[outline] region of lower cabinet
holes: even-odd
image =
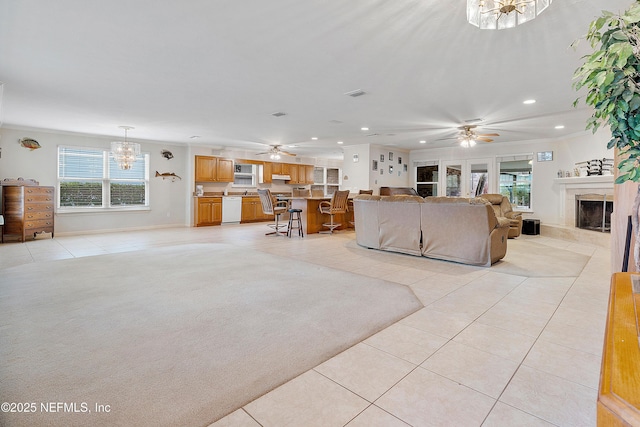
[[[197,197],[195,200],[195,221],[194,219],[195,226],[203,226],[220,225],[222,221],[222,197]]]
[[[241,222],[248,222],[265,221],[273,219],[273,215],[267,215],[263,213],[262,208],[261,202],[259,197],[243,197],[242,204]]]

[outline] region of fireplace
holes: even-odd
[[[601,194],[576,194],[575,199],[575,226],[579,228],[604,232],[610,232],[611,228],[611,214],[613,210],[613,195]]]

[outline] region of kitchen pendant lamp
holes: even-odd
[[[127,131],[135,128],[128,126],[118,126],[122,129],[124,129],[125,133],[124,141],[117,141],[111,142],[111,153],[119,168],[123,170],[130,170],[138,155],[140,155],[140,144],[136,143],[131,143],[127,141]]]
[[[552,2],[552,0],[467,0],[467,19],[469,23],[481,29],[503,29],[512,28],[534,19],[548,7]]]

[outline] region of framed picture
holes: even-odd
[[[380,161],[382,164],[385,160],[384,154],[381,154],[380,157]]]
[[[398,164],[401,165],[402,163],[402,157],[398,157]]]
[[[382,166],[380,169],[380,175],[383,175],[384,171],[384,169]]]
[[[354,154],[353,157],[353,162],[355,163],[359,162],[359,156],[358,154]]]
[[[389,165],[389,174],[392,174],[393,172],[393,166],[391,165]]]
[[[546,151],[544,152],[537,152],[537,160],[538,162],[551,161],[553,160],[553,151]]]
[[[403,171],[405,172],[409,171],[408,170],[407,164],[404,164],[403,167]]]
[[[378,161],[376,160],[372,160],[372,169],[373,171],[377,171],[378,169]]]
[[[389,161],[393,161],[393,154],[394,153],[390,152],[388,154]]]

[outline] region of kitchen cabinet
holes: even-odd
[[[272,220],[274,219],[273,215],[268,215],[263,213],[261,202],[259,197],[248,197],[244,196],[242,202],[242,209],[241,222],[251,222]]]
[[[234,176],[233,160],[220,158],[211,156],[195,156],[195,182],[233,182]]]
[[[314,184],[314,165],[305,165],[305,180],[304,184]]]
[[[262,183],[272,183],[273,165],[273,163],[269,162],[263,162],[262,171]]]
[[[289,176],[292,178],[285,183],[289,184],[293,184],[302,185],[313,184],[313,175],[314,165],[307,165],[289,164]]]
[[[4,186],[2,190],[3,202],[3,214],[5,223],[2,229],[3,236],[3,240],[8,236],[18,236],[22,242],[26,241],[27,235],[35,239],[35,234],[44,232],[54,234],[54,208],[55,204],[54,187],[36,186]]]
[[[219,225],[222,221],[222,197],[196,197],[195,200],[195,210],[194,208],[195,216],[194,223],[196,227],[203,226]]]
[[[289,164],[291,165],[288,165],[290,180],[285,181],[286,184],[299,184],[299,175],[298,173],[299,169],[299,165],[293,164]]]

